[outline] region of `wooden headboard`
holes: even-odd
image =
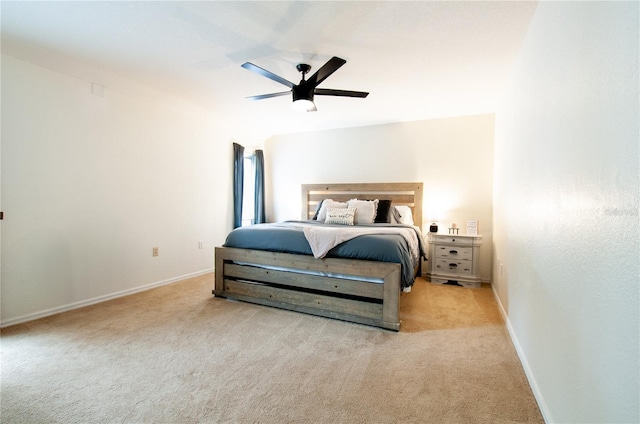
[[[372,200],[377,199],[392,201],[392,206],[406,205],[412,209],[414,224],[422,229],[422,217],[423,183],[419,182],[411,183],[348,183],[326,184],[303,184],[301,192],[302,209],[301,214],[303,220],[312,219],[319,202],[328,198],[338,201],[346,201],[355,198]]]

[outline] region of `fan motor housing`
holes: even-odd
[[[293,101],[300,100],[309,100],[313,101],[313,92],[315,87],[311,84],[305,84],[304,82],[300,82],[302,83],[292,88],[293,97]]]

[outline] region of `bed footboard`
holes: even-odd
[[[359,260],[331,258],[317,259],[311,256],[244,249],[217,247],[215,251],[215,282],[214,295],[331,318],[375,326],[398,331],[400,326],[399,311],[401,268],[400,264]],[[341,277],[321,275],[317,273],[332,273]],[[380,279],[381,283],[373,283],[367,279]]]

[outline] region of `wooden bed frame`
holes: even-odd
[[[217,247],[215,251],[215,288],[212,293],[217,297],[229,298],[326,317],[375,326],[397,331],[400,327],[399,304],[401,289],[401,265],[396,263],[380,262],[352,259],[327,258],[318,259],[311,256],[245,249]],[[387,199],[392,201],[392,205],[406,205],[412,209],[415,224],[421,228],[423,183],[363,183],[359,184],[302,184],[302,219],[311,219],[320,200],[330,198],[339,202],[355,198],[364,199]],[[310,274],[309,271],[348,275],[350,278],[343,278]],[[366,279],[380,278],[384,284],[372,283]],[[278,267],[278,270],[259,266]]]

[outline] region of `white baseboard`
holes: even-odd
[[[183,275],[168,279],[129,289],[69,304],[25,315],[0,322],[0,328],[22,323],[76,309],[121,297],[137,293],[186,279],[195,277],[213,272],[213,268],[211,268]]]
[[[507,329],[518,356],[523,367],[524,371],[529,383],[544,420],[547,423],[553,422],[550,417],[551,417],[546,404],[537,384],[536,380],[529,365],[525,354],[521,347],[516,334],[511,324],[508,316],[496,291],[495,285],[492,285],[492,290],[502,316],[505,321]]]

